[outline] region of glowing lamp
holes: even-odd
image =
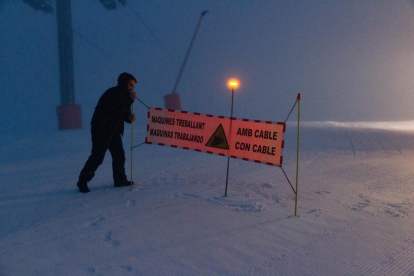
[[[239,84],[239,81],[235,79],[232,79],[228,81],[228,86],[233,89],[237,88]]]

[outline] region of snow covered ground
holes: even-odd
[[[380,123],[304,123],[301,127],[301,139],[298,216],[294,218],[294,195],[280,168],[231,159],[228,196],[224,197],[227,158],[202,153],[144,144],[133,151],[133,179],[137,184],[132,188],[113,188],[110,153],[90,184],[91,194],[78,193],[76,185],[78,174],[89,154],[91,145],[89,129],[58,132],[36,137],[1,137],[0,162],[0,276],[23,275],[414,275],[414,134],[413,121],[398,124]],[[296,161],[296,125],[291,123],[287,126],[284,168],[294,184]],[[128,177],[130,169],[130,132],[126,131],[124,139],[126,152]],[[138,130],[134,132],[136,144],[144,141],[145,132]]]

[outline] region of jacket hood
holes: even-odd
[[[127,85],[130,80],[135,80],[133,81],[137,82],[136,78],[132,75],[128,73],[124,72],[125,73],[121,73],[118,78],[118,87],[122,90],[127,90]]]

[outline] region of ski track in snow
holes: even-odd
[[[0,193],[0,275],[265,275],[414,275],[414,139],[414,133],[370,129],[317,126],[305,127],[301,129],[298,217],[293,217],[295,196],[279,168],[231,159],[228,196],[224,197],[226,166],[227,158],[169,148],[145,145],[134,151],[134,185],[131,192],[129,187],[113,188],[111,162],[109,153],[90,185],[92,193],[80,194],[76,189],[77,176],[90,151],[89,132],[84,130],[57,133],[41,143],[36,137],[22,141],[9,141],[8,146],[2,149]],[[284,167],[293,184],[296,170],[295,132],[288,126],[285,140]],[[124,145],[131,143],[125,134]],[[137,131],[137,140],[145,135]]]

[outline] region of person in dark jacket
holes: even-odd
[[[92,152],[80,173],[77,185],[80,191],[84,193],[90,192],[87,183],[92,180],[98,167],[102,164],[107,148],[112,156],[112,166],[114,183],[115,187],[126,186],[132,184],[127,179],[125,173],[125,153],[123,148],[122,137],[124,130],[124,122],[131,123],[136,119],[135,115],[131,113],[131,105],[137,96],[133,89],[137,81],[131,74],[123,73],[118,76],[118,85],[107,90],[100,98],[94,112],[91,123],[92,147]]]

